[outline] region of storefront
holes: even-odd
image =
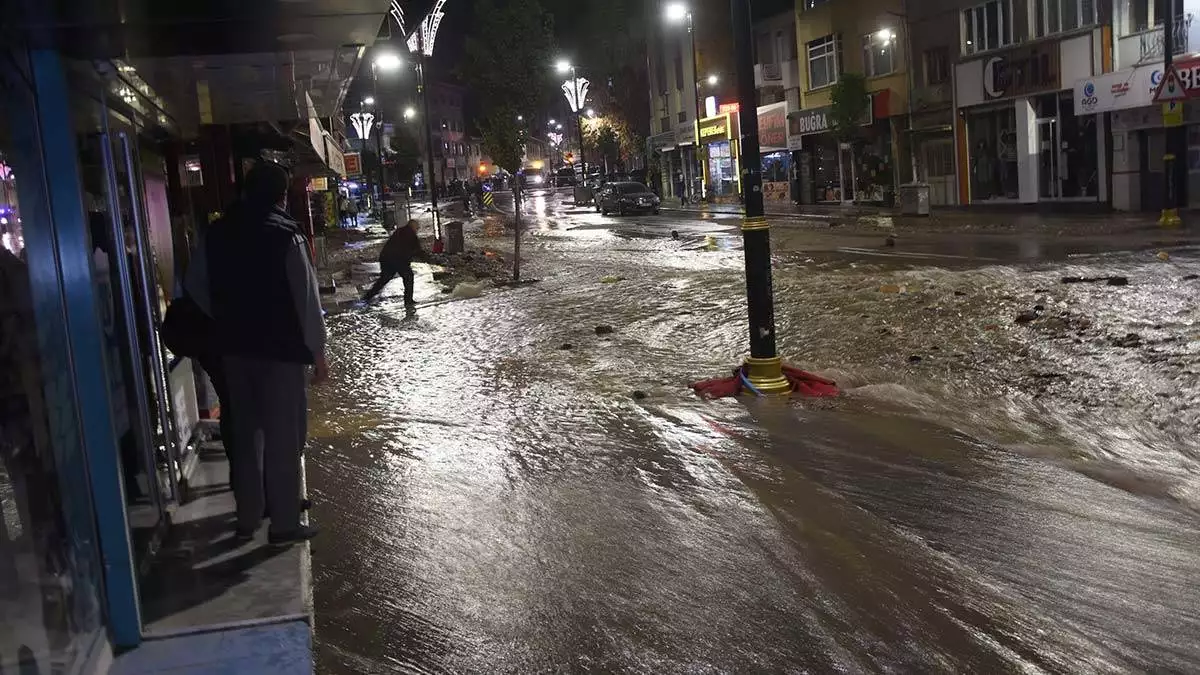
[[[958,106],[959,144],[959,194],[961,203],[1065,201],[1106,201],[1105,135],[1095,116],[1075,116],[1074,91],[1062,89],[1062,84],[1093,73],[1093,32],[1065,40],[1038,42],[957,65],[955,76]]]
[[[1162,105],[1152,102],[1163,75],[1163,65],[1156,63],[1076,81],[1074,92],[1076,115],[1094,117],[1100,125],[1107,116],[1112,150],[1111,198],[1113,209],[1125,211],[1156,211],[1162,208],[1165,179],[1163,157],[1166,152],[1166,135],[1164,129]],[[1178,167],[1185,203],[1192,208],[1200,207],[1200,107],[1191,102],[1200,95],[1200,78],[1195,77],[1200,66],[1200,57],[1176,62],[1189,100],[1184,103],[1184,124],[1187,130],[1187,160]]]
[[[764,200],[771,202],[782,202],[790,200],[790,179],[792,171],[791,153],[788,149],[787,102],[782,102],[759,107],[757,113],[759,140],[761,152],[762,180]]]
[[[839,153],[839,145],[835,137],[829,133],[830,126],[828,117],[829,107],[825,106],[788,114],[789,144],[797,148],[799,191],[799,202],[803,204],[842,202],[841,159]]]
[[[671,183],[674,185],[682,178],[688,198],[693,201],[699,200],[703,193],[703,171],[700,161],[700,149],[696,142],[696,128],[694,123],[679,124],[675,130],[677,156],[673,159],[677,162]]]
[[[710,201],[721,202],[737,202],[740,192],[740,180],[738,162],[738,144],[736,130],[736,121],[730,113],[723,113],[716,116],[702,119],[697,123],[697,133],[704,163],[704,183],[706,196]]]
[[[676,150],[676,135],[674,131],[669,131],[649,137],[648,146],[652,156],[657,156],[659,163],[659,173],[655,176],[648,175],[649,187],[663,197],[672,197],[677,199],[681,196],[676,193],[677,187],[685,184],[681,177],[682,173],[679,157],[680,153]],[[677,173],[681,178],[676,181]]]

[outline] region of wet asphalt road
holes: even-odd
[[[463,672],[1195,672],[1200,666],[1200,512],[1195,501],[1200,350],[1194,282],[1182,278],[1200,268],[1192,250],[1149,235],[1097,242],[1048,232],[1025,237],[972,233],[950,238],[906,233],[893,250],[868,228],[843,235],[777,226],[776,295],[781,352],[800,365],[836,376],[848,395],[821,402],[697,401],[686,383],[725,372],[743,356],[744,306],[736,219],[674,215],[604,218],[551,196],[531,206],[525,270],[541,282],[471,300],[443,302],[431,283],[420,287],[427,304],[411,318],[393,301],[330,316],[333,382],[314,394],[308,472],[321,537],[314,547],[318,666],[320,673]],[[1128,288],[1059,284],[1058,276],[1125,273]],[[1045,318],[1017,327],[1011,315],[1036,303]],[[1137,332],[1140,346],[1115,347],[1112,338]],[[1169,263],[1142,249],[1173,244]],[[598,324],[614,325],[613,336],[597,337]],[[476,241],[503,251],[506,238]]]

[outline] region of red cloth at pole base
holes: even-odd
[[[783,373],[791,385],[793,395],[813,397],[837,396],[840,392],[835,382],[790,366],[783,365]],[[732,376],[697,382],[691,385],[694,391],[703,398],[717,398],[735,396],[743,390],[742,367],[734,369]]]

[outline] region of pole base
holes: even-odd
[[[1163,209],[1160,216],[1158,223],[1161,227],[1168,228],[1177,228],[1182,225],[1182,221],[1178,213],[1178,209]]]
[[[746,377],[759,393],[765,396],[789,396],[792,390],[792,386],[782,372],[782,359],[778,357],[764,359],[749,357],[745,361],[745,367]]]

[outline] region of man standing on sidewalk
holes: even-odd
[[[329,373],[325,355],[325,330],[315,271],[309,258],[307,242],[297,222],[283,209],[290,179],[285,169],[275,164],[261,161],[245,175],[242,198],[208,232],[203,264],[208,281],[210,307],[204,307],[214,319],[218,346],[222,355],[232,406],[236,411],[233,430],[236,450],[232,457],[231,480],[237,505],[237,536],[243,540],[251,540],[261,524],[265,506],[270,514],[269,542],[277,546],[313,538],[317,529],[301,524],[301,456],[306,438],[307,395],[306,390],[307,365],[314,366],[314,384],[324,380]]]

